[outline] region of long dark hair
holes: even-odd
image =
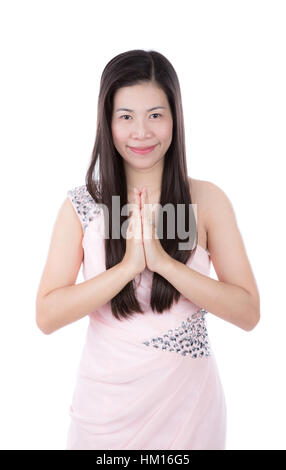
[[[173,130],[172,141],[164,157],[164,165],[162,177],[160,203],[163,207],[171,202],[176,208],[178,204],[184,204],[186,226],[183,230],[189,231],[190,224],[196,224],[196,220],[192,215],[190,188],[187,169],[183,112],[180,87],[177,75],[172,65],[163,55],[156,51],[132,50],[118,55],[108,62],[102,73],[99,92],[96,136],[90,164],[85,179],[87,189],[95,202],[106,205],[111,215],[112,201],[112,196],[120,196],[120,208],[128,203],[126,177],[122,157],[114,146],[111,129],[114,93],[120,88],[150,82],[160,87],[166,93],[172,114],[173,122]],[[154,271],[150,301],[150,306],[154,312],[160,313],[171,308],[173,301],[177,302],[181,293],[161,275]],[[112,314],[119,320],[132,316],[133,312],[144,313],[136,297],[132,279],[111,301]],[[120,234],[119,238],[105,237],[105,254],[106,270],[122,261],[126,248],[126,239]],[[187,250],[178,249],[179,242],[185,243],[176,235],[172,240],[166,237],[166,224],[163,223],[163,236],[160,241],[163,248],[173,258],[185,264],[195,248]],[[105,216],[105,227],[106,233],[112,234],[112,217],[108,217],[108,223]],[[98,162],[99,178],[94,180],[94,170]],[[120,215],[120,220],[122,224],[129,217]],[[175,216],[177,225],[177,214]]]

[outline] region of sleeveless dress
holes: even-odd
[[[135,313],[131,319],[118,320],[113,317],[110,301],[90,314],[85,343],[79,363],[74,391],[69,409],[70,423],[67,435],[66,450],[119,450],[123,449],[144,450],[190,450],[225,449],[226,433],[226,403],[217,365],[208,334],[206,316],[208,312],[181,295],[178,302],[161,314],[152,311],[149,305],[153,273],[146,269],[134,279],[136,296],[145,313]],[[83,243],[84,255],[82,273],[86,281],[105,271],[104,214],[83,185],[69,190],[67,194],[81,222],[84,232]],[[187,266],[209,277],[210,265],[209,252],[198,245],[187,262]]]

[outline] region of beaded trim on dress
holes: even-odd
[[[95,217],[99,213],[101,209],[99,205],[97,205],[87,190],[86,185],[81,185],[83,186],[78,186],[68,191],[67,194],[71,199],[76,208],[77,212],[78,213],[82,223],[83,230],[85,230],[89,224]]]
[[[143,342],[147,346],[151,346],[166,351],[175,352],[184,356],[189,355],[193,358],[203,358],[211,355],[210,348],[208,342],[208,335],[205,316],[207,312],[205,309],[199,309],[189,317],[178,326],[174,330],[170,330],[161,337],[159,336]]]

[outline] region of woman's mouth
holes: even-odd
[[[140,154],[146,154],[154,150],[157,145],[157,144],[151,147],[139,148],[141,147],[136,148],[132,147],[128,147],[135,153]]]

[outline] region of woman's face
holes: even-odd
[[[112,119],[111,125],[113,141],[117,150],[124,160],[126,164],[138,169],[151,167],[157,163],[163,158],[171,143],[172,137],[173,120],[167,97],[162,89],[150,83],[145,83],[121,88],[117,90],[114,96]],[[130,147],[150,147],[155,145],[154,149],[148,153],[142,154],[133,152]]]

